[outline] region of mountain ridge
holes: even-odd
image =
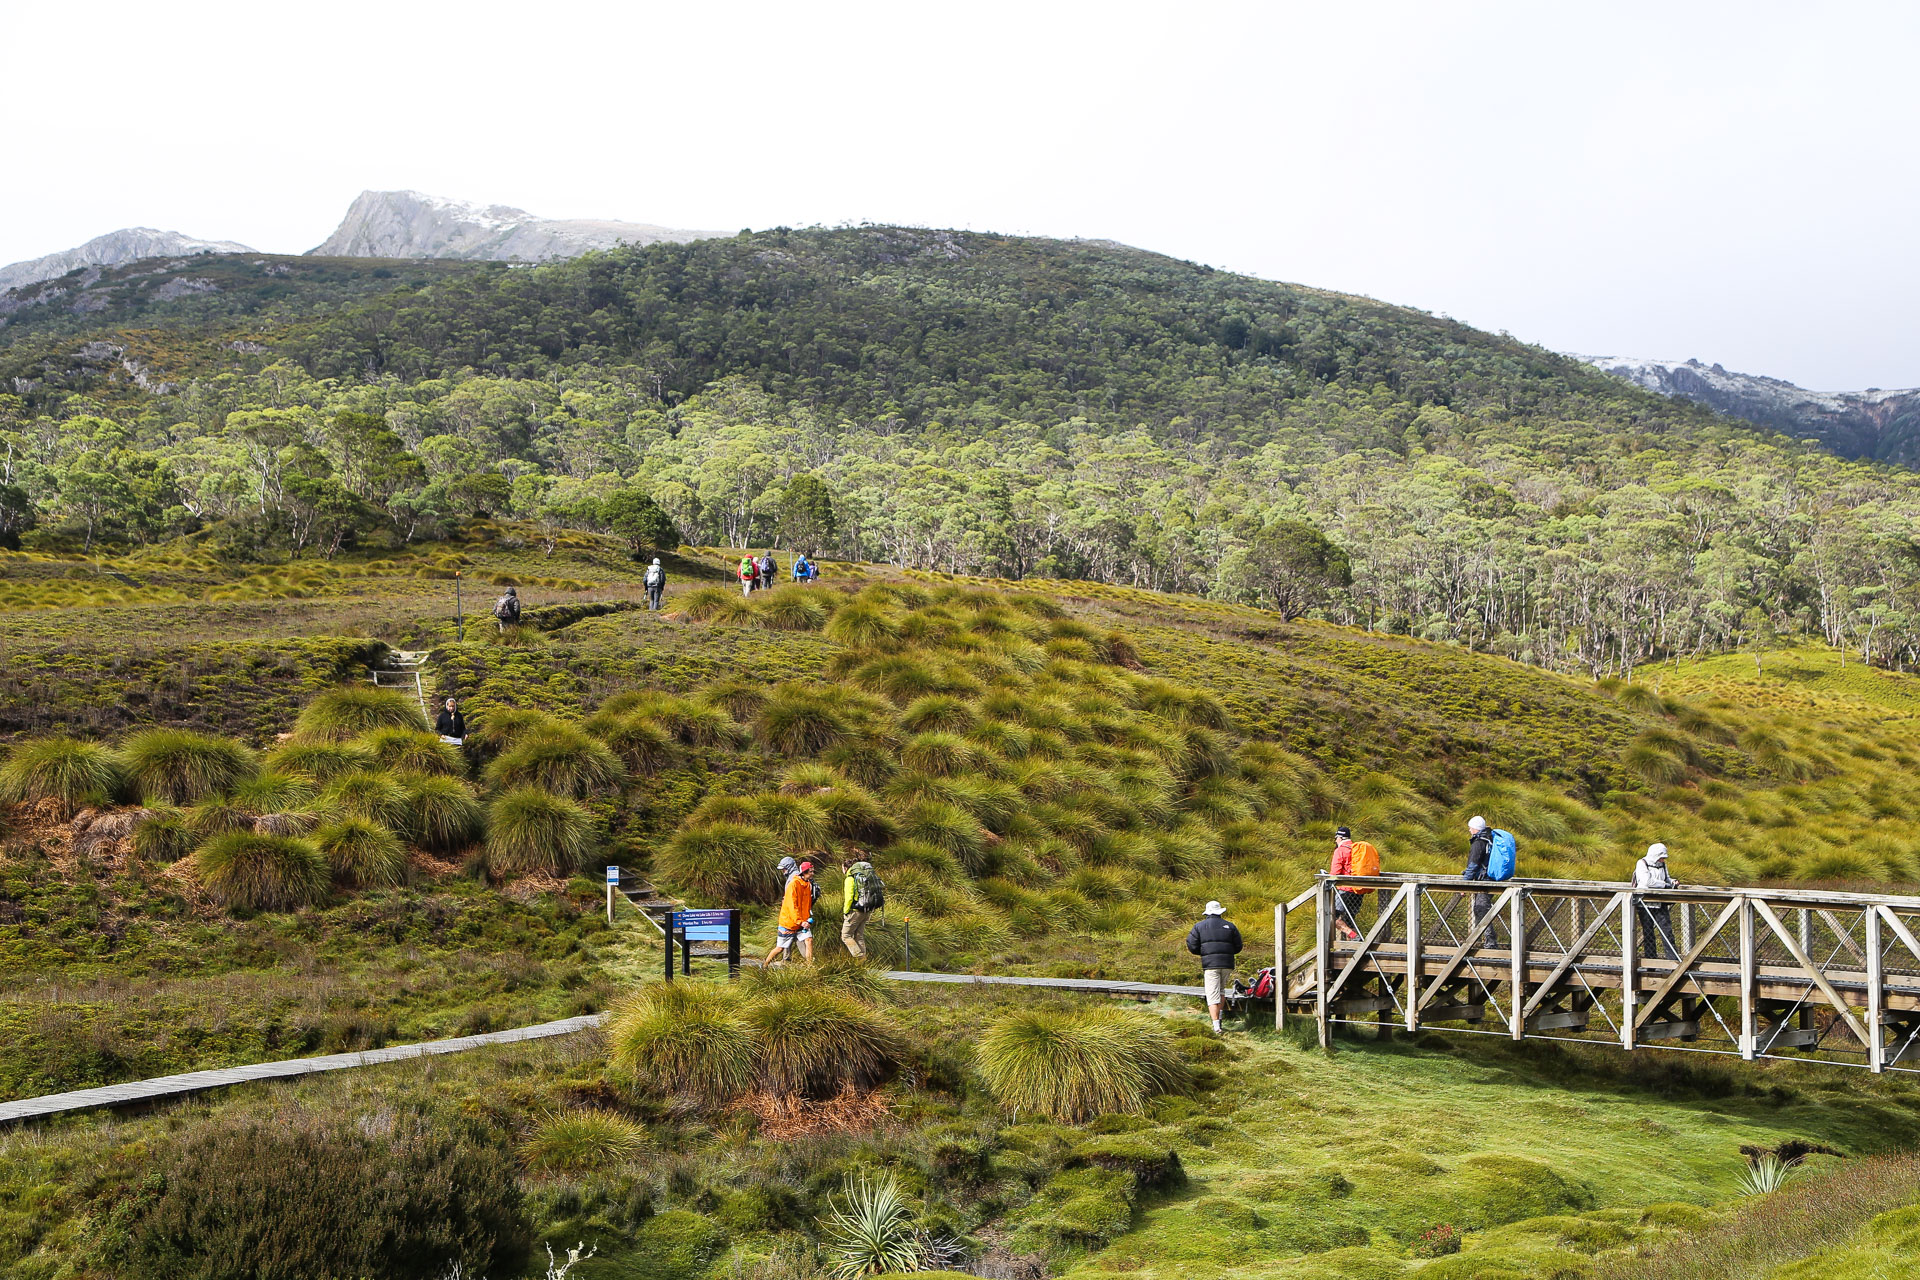
[[[1575,357],[1647,390],[1700,403],[1728,415],[1811,441],[1841,456],[1910,465],[1920,464],[1920,388],[1837,393],[1811,391],[1778,378],[1728,371],[1719,363],[1705,364],[1696,359],[1673,361],[1633,357],[1583,355]]]
[[[730,233],[600,219],[550,219],[508,205],[479,205],[411,191],[366,191],[355,198],[338,227],[308,256],[537,261],[570,257],[623,244],[643,245],[713,238]]]
[[[174,231],[145,227],[131,227],[109,232],[69,249],[0,266],[0,292],[64,276],[73,270],[96,266],[115,266],[146,258],[213,253],[253,253],[251,247],[234,241],[208,240]]]

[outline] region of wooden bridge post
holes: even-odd
[[[1408,1031],[1418,1030],[1419,1021],[1419,1000],[1422,984],[1422,915],[1421,911],[1423,888],[1416,884],[1409,893],[1407,901],[1407,962],[1405,1024]]]
[[[1331,881],[1322,874],[1316,885],[1316,1013],[1320,1046],[1324,1051],[1332,1048],[1327,989],[1332,970],[1331,961],[1332,913],[1333,890]]]
[[[1525,923],[1525,911],[1528,891],[1522,887],[1512,898],[1509,910],[1509,940],[1510,960],[1509,971],[1511,1012],[1510,1017],[1511,1038],[1516,1041],[1524,1038],[1524,1014],[1526,990],[1526,958],[1528,946]]]
[[[1285,903],[1276,903],[1274,911],[1275,936],[1273,970],[1275,981],[1275,1011],[1274,1024],[1276,1030],[1283,1030],[1285,1023],[1288,983],[1286,933],[1287,908]]]
[[[1753,1060],[1756,1052],[1756,971],[1754,917],[1752,898],[1742,894],[1739,898],[1739,954],[1741,1019],[1740,1050],[1743,1060]]]
[[[1622,1049],[1631,1050],[1635,1047],[1635,1023],[1637,1011],[1637,924],[1638,898],[1630,893],[1621,897],[1621,1005],[1622,1009],[1621,1030]]]
[[[1882,939],[1882,906],[1873,903],[1865,910],[1865,927],[1867,1000],[1868,1064],[1871,1073],[1883,1074],[1885,1054],[1883,944]]]

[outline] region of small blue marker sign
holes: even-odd
[[[608,884],[618,884],[620,876],[620,871],[618,867],[610,865],[606,869],[606,880]]]

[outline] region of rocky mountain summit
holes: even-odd
[[[1588,363],[1647,389],[1703,403],[1719,411],[1817,443],[1842,456],[1913,465],[1920,464],[1920,389],[1888,390],[1872,388],[1863,392],[1833,393],[1811,391],[1779,379],[1734,372],[1693,359],[1682,362],[1626,357],[1582,356]]]
[[[252,252],[248,246],[234,242],[202,239],[177,232],[136,226],[104,234],[71,249],[0,267],[0,292],[63,276],[78,268],[112,266],[147,258],[216,253]]]
[[[534,261],[570,257],[624,243],[638,245],[712,238],[729,233],[671,228],[648,224],[582,219],[547,219],[507,205],[479,206],[408,191],[365,191],[354,201],[340,225],[311,255],[394,258],[441,258],[517,261]]]

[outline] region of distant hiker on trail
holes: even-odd
[[[499,630],[504,631],[507,626],[517,624],[521,617],[521,607],[516,588],[509,586],[502,597],[498,599],[493,607],[492,613],[496,619]]]
[[[884,906],[884,886],[870,862],[859,857],[844,862],[842,941],[850,955],[864,960],[868,954],[864,939],[864,931],[870,916]]]
[[[1202,919],[1193,926],[1187,937],[1187,948],[1190,953],[1201,958],[1206,998],[1214,1031],[1221,1032],[1221,1016],[1226,994],[1233,981],[1234,957],[1243,950],[1243,943],[1237,927],[1225,919],[1226,909],[1218,900],[1206,903]]]
[[[763,967],[771,966],[777,955],[791,960],[791,949],[797,943],[803,958],[811,963],[812,957],[811,917],[814,899],[814,867],[810,861],[800,863],[796,872],[787,881],[778,917],[775,945],[763,961]]]
[[[804,583],[810,580],[812,572],[812,566],[807,556],[803,554],[794,559],[791,569],[791,581],[798,583]]]
[[[763,556],[759,562],[758,570],[762,588],[772,590],[776,584],[777,563],[770,549]]]
[[[466,735],[466,721],[463,713],[459,710],[456,699],[449,697],[437,716],[435,728],[442,737],[456,741],[463,740]]]
[[[1667,958],[1679,959],[1675,944],[1669,903],[1640,901],[1638,905],[1643,957],[1656,959],[1663,958],[1662,945],[1664,940]],[[1631,886],[1637,891],[1680,888],[1667,867],[1668,850],[1664,843],[1657,842],[1649,846],[1645,856],[1635,864]]]
[[[648,611],[658,611],[661,607],[661,600],[666,580],[666,576],[660,559],[656,556],[644,575],[643,582],[646,591]]]
[[[738,568],[738,576],[742,586],[743,597],[750,595],[758,583],[758,561],[749,553],[741,558]]]
[[[1349,828],[1342,826],[1335,831],[1335,848],[1329,864],[1329,874],[1333,876],[1370,876],[1380,874],[1381,858],[1376,848],[1370,842],[1353,842]],[[1337,889],[1335,925],[1341,937],[1356,941],[1362,934],[1359,920],[1360,910],[1373,890],[1363,887]]]

